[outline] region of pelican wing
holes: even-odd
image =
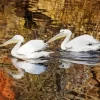
[[[19,54],[27,54],[38,51],[45,49],[47,46],[48,45],[41,40],[31,40],[29,41],[25,44],[20,47],[17,52]]]
[[[90,49],[94,49],[94,50],[98,48],[99,46],[97,45],[100,45],[99,42],[100,44],[100,42],[91,36],[89,35],[83,35],[79,36],[75,38],[68,42],[65,46],[66,46],[66,50],[73,51],[83,51],[81,50],[86,51],[89,49],[92,50]],[[89,44],[90,44],[90,45],[89,46]]]
[[[79,36],[73,39],[66,44],[67,45],[71,45],[69,46],[73,45],[71,46],[81,45],[79,46],[87,45],[89,43],[94,43],[92,44],[97,43],[99,43],[99,41],[98,41],[91,36],[89,35],[82,35],[80,36]]]

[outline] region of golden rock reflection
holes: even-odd
[[[39,75],[29,74],[31,73],[25,73],[22,79],[16,80],[15,85],[16,91],[15,91],[17,95],[19,95],[23,98],[24,97],[20,94],[19,94],[23,89],[23,94],[24,92],[26,93],[27,86],[24,85],[28,84],[27,85],[31,84],[32,86],[31,88],[35,89],[34,93],[36,91],[40,93],[42,93],[38,90],[41,88],[43,93],[47,92],[43,90],[49,89],[47,93],[48,93],[53,90],[52,86],[53,84],[51,83],[55,80],[57,83],[54,84],[58,87],[55,88],[59,91],[60,88],[60,91],[64,89],[65,90],[67,91],[67,94],[64,91],[65,97],[64,98],[69,98],[71,99],[75,97],[76,98],[81,98],[79,99],[85,98],[83,99],[90,97],[88,98],[94,99],[94,98],[98,100],[99,94],[98,95],[99,90],[100,78],[99,79],[100,74],[99,73],[99,69],[100,69],[98,65],[94,65],[94,66],[91,65],[75,64],[72,63],[69,67],[65,68],[59,68],[59,62],[55,58],[56,63],[52,61],[55,59],[51,59],[52,60],[48,62],[48,69],[44,72]],[[16,70],[15,66],[11,67],[10,65],[8,68],[8,73],[12,71],[13,73],[14,71],[18,72],[18,70]],[[29,80],[28,83],[26,78],[26,76]],[[62,87],[62,82],[64,82],[63,86]],[[33,90],[30,90],[30,94],[32,91]],[[45,86],[41,86],[44,84],[45,84]],[[36,88],[32,87],[35,86],[36,86]],[[12,62],[8,62],[6,63],[10,63]],[[77,94],[77,96],[74,95]],[[28,97],[28,95],[25,96]],[[36,95],[32,96],[34,97]],[[47,82],[49,81],[50,83]],[[32,82],[34,83],[29,83]],[[18,91],[19,89],[20,91]],[[55,76],[52,76],[53,75]],[[51,80],[48,80],[49,79]],[[67,95],[67,97],[66,96]]]
[[[14,81],[12,78],[8,76],[6,72],[2,69],[0,69],[0,100],[4,100],[8,99],[13,100],[15,99],[15,94],[13,89],[12,88],[13,85],[12,85]]]
[[[80,35],[85,34],[89,34],[93,36],[97,39],[100,40],[100,33],[99,35],[100,29],[100,0],[0,0],[0,44],[5,42],[7,40],[14,36],[15,34],[19,34],[25,37],[25,42],[30,40],[31,39],[43,39],[44,41],[48,41],[49,39],[58,33],[61,28],[66,28],[70,29],[74,33],[72,37],[73,38]],[[46,61],[46,65],[48,65],[48,69],[42,73],[38,75],[37,75],[26,73],[24,75],[21,79],[18,80],[13,78],[14,82],[14,91],[11,84],[8,88],[7,85],[11,83],[9,82],[13,83],[13,81],[6,81],[9,80],[12,76],[8,74],[11,72],[15,74],[18,74],[18,70],[14,67],[9,59],[10,58],[5,57],[2,62],[0,58],[0,62],[0,100],[55,100],[100,100],[100,66],[98,65],[94,65],[94,68],[92,65],[74,64],[70,64],[70,66],[67,66],[67,69],[63,68],[59,68],[59,63],[58,59],[51,59],[51,61],[47,63]],[[9,46],[6,48],[0,49],[0,56],[9,55],[12,48],[13,47]],[[53,51],[55,51],[55,48],[59,48],[62,40],[50,44],[50,49],[52,48]],[[6,90],[2,91],[3,87],[1,87],[2,83]],[[7,72],[6,74],[5,72],[5,68]],[[96,61],[96,59],[93,60]],[[6,85],[4,84],[7,83]]]

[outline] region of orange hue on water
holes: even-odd
[[[7,76],[5,72],[1,69],[0,70],[0,100],[14,100],[15,96],[15,94],[13,90],[12,89],[12,84],[13,80]]]

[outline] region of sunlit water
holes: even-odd
[[[15,83],[13,89],[16,95],[14,100],[100,100],[100,64],[99,66],[100,60],[100,56],[98,52],[79,53],[69,52],[60,52],[56,51],[59,53],[53,55],[49,58],[33,59],[35,60],[27,61],[23,61],[15,58],[9,57],[11,58],[3,58],[5,54],[6,55],[10,55],[10,52],[12,48],[9,47],[0,49],[1,50],[0,67],[4,69],[8,76],[14,79]],[[12,0],[6,2],[6,0],[5,1],[1,0],[2,2],[0,7],[0,11],[2,11],[0,14],[0,25],[1,33],[0,37],[1,37],[0,44],[12,37],[16,34],[20,34],[24,36],[26,41],[32,39],[42,39],[46,41],[47,41],[56,34],[62,27],[66,26],[70,29],[75,30],[73,29],[78,30],[79,26],[80,27],[81,20],[83,24],[83,29],[79,29],[83,32],[78,31],[77,34],[73,34],[73,37],[79,35],[85,31],[89,32],[92,34],[90,35],[95,35],[96,36],[99,31],[99,15],[98,11],[94,11],[93,10],[93,14],[89,14],[89,9],[79,6],[84,9],[77,8],[80,2],[81,5],[88,3],[88,4],[86,5],[93,5],[85,1],[85,3],[81,3],[80,0],[75,0],[79,3],[78,4],[70,1],[65,0],[65,5],[62,5],[63,8],[60,9],[60,5],[59,1],[55,2],[55,4],[51,4],[55,1],[49,2],[46,0],[43,4],[49,8],[46,4],[50,3],[49,6],[55,10],[56,10],[56,13],[50,11],[50,12],[45,9],[39,9],[37,5],[38,5],[37,1],[32,2],[32,0],[29,0],[30,2],[27,0],[22,0],[15,2],[11,2]],[[53,44],[53,50],[51,51],[54,51],[56,47],[58,48],[62,41],[58,40],[55,44],[51,43]],[[94,7],[90,6],[90,13],[91,11],[91,7],[94,8],[99,8],[96,4],[100,5],[98,4],[100,3],[93,3]],[[91,15],[95,18],[90,19],[88,18],[92,17],[87,15]],[[86,30],[84,30],[84,26],[86,23]],[[91,30],[94,30],[94,33],[92,33],[91,32]],[[76,7],[72,7],[75,3]],[[76,14],[79,15],[75,18]],[[85,21],[89,20],[89,22],[88,23]],[[47,15],[43,14],[47,12]],[[59,17],[62,20],[58,20]],[[97,16],[96,13],[94,12],[97,12]],[[50,16],[46,16],[49,15],[50,13]],[[32,3],[33,5],[30,4]],[[96,18],[96,23],[95,21]],[[93,24],[92,22],[93,19]]]
[[[82,95],[84,94],[84,91],[80,90],[80,88],[89,87],[89,88],[91,87],[87,85],[87,86],[85,85],[91,77],[90,73],[91,74],[92,74],[93,68],[99,65],[100,61],[99,53],[91,54],[91,52],[89,53],[82,53],[66,52],[62,52],[62,51],[55,54],[55,53],[48,58],[42,58],[25,61],[17,59],[12,57],[8,58],[10,60],[2,63],[5,70],[10,76],[11,77],[15,79],[16,81],[17,86],[15,86],[16,89],[16,95],[18,95],[17,93],[22,93],[20,92],[19,86],[23,84],[23,87],[20,88],[27,89],[28,89],[28,87],[26,88],[24,85],[28,85],[28,84],[32,85],[33,84],[34,93],[37,93],[34,91],[38,91],[36,92],[41,93],[41,90],[43,93],[41,94],[43,97],[44,98],[48,99],[48,96],[46,96],[43,94],[47,92],[48,95],[53,95],[53,94],[49,92],[59,93],[55,95],[55,98],[60,98],[65,95],[72,95],[76,96],[76,94],[73,94],[76,93]],[[24,100],[29,100],[29,94],[24,97],[24,93],[27,90],[24,90],[22,95],[20,94],[20,97],[15,97],[19,100],[23,100],[23,98],[27,98],[28,98]],[[31,97],[30,98],[35,98],[35,100],[41,100],[39,99],[40,98],[36,99],[35,95]],[[77,97],[82,98],[84,98],[80,96],[79,96]],[[43,87],[45,89],[43,92]],[[83,97],[86,98],[86,95]],[[73,97],[69,97],[67,98],[71,98]],[[44,86],[40,86],[43,85],[44,83]],[[42,90],[38,89],[41,88]],[[13,66],[13,67],[10,66],[14,65]],[[52,81],[54,83],[52,84]],[[48,88],[48,89],[45,88],[49,87]],[[40,96],[39,94],[37,95]],[[93,54],[93,58],[92,56]],[[53,85],[49,85],[51,84]],[[74,93],[72,93],[73,91]],[[32,90],[31,91],[32,93]]]
[[[49,63],[52,63],[52,61],[55,61],[55,63],[58,63],[58,68],[66,68],[64,69],[70,68],[72,64],[77,64],[88,65],[88,67],[91,66],[89,67],[93,66],[92,67],[96,65],[99,65],[100,63],[100,55],[99,51],[97,52],[94,51],[90,52],[78,52],[80,53],[74,52],[66,52],[63,51],[59,52],[59,55],[55,55],[55,53],[51,56],[47,58],[41,58],[43,57],[36,59],[24,60],[20,60],[16,58],[13,57],[9,58],[13,66],[18,70],[18,74],[13,74],[12,72],[8,72],[13,78],[18,79],[22,79],[20,78],[24,77],[24,73],[26,72],[30,74],[40,74],[46,71],[47,69],[48,71],[48,67]],[[46,62],[46,66],[45,64]]]

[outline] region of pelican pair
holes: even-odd
[[[100,42],[93,37],[94,36],[86,35],[82,35],[75,38],[70,41],[69,41],[71,37],[72,33],[70,30],[66,29],[61,29],[59,34],[58,34],[52,38],[47,42],[46,43],[42,40],[31,40],[26,43],[25,44],[21,46],[21,45],[24,41],[24,40],[23,36],[19,35],[15,35],[14,37],[3,44],[0,46],[5,46],[12,43],[17,43],[11,51],[11,55],[17,58],[25,60],[34,59],[42,57],[46,57],[50,56],[51,53],[53,53],[53,52],[49,52],[43,51],[44,49],[48,47],[48,43],[52,42],[60,38],[65,37],[66,37],[62,43],[61,45],[61,49],[63,50],[77,52],[81,52],[94,51],[100,49]]]

